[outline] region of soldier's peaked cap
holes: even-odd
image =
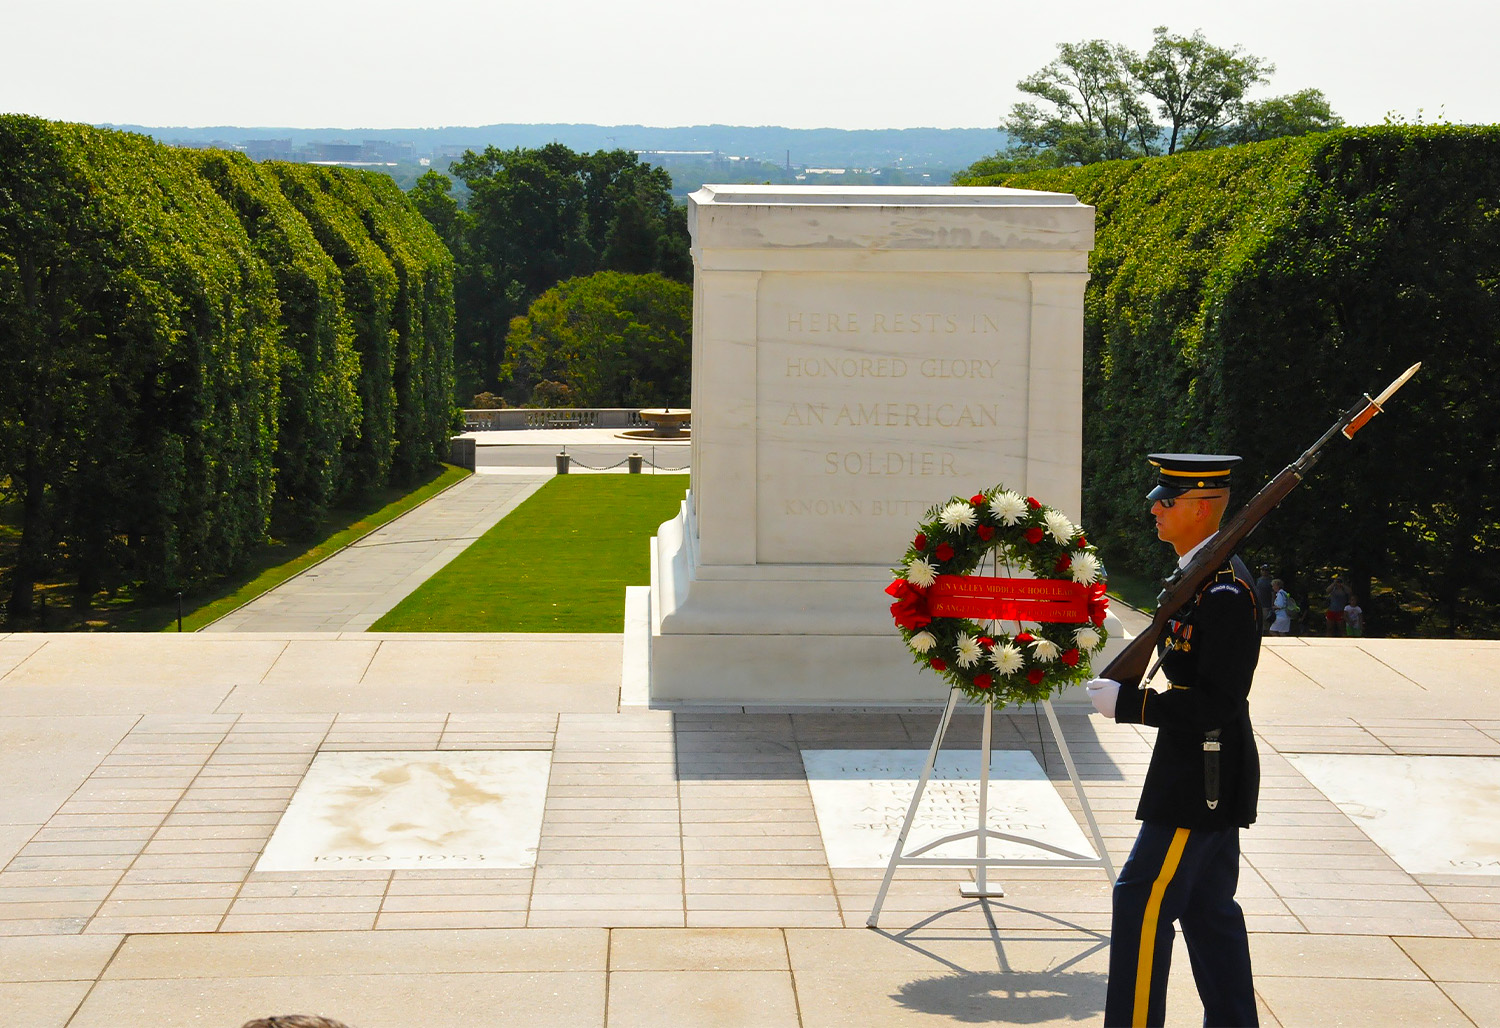
[[[1149,500],[1173,498],[1195,489],[1229,488],[1232,469],[1243,460],[1239,456],[1216,454],[1154,453],[1148,455],[1148,460],[1158,471],[1158,482],[1148,495]]]

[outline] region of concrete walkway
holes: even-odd
[[[961,869],[902,870],[877,933],[863,927],[881,872],[828,866],[799,750],[803,748],[925,748],[935,711],[766,708],[715,711],[620,709],[621,637],[352,635],[0,635],[0,1009],[26,1028],[228,1026],[271,1013],[322,1012],[360,1028],[727,1026],[793,1027],[1099,1024],[1107,962],[1109,887],[1098,870],[1005,870],[1006,899],[978,902],[958,896]],[[1298,771],[1302,754],[1441,755],[1476,760],[1500,758],[1500,642],[1287,639],[1267,642],[1252,701],[1266,770],[1259,824],[1245,833],[1242,883],[1264,1025],[1500,1025],[1500,872],[1412,875]],[[424,752],[485,749],[547,751],[551,760],[536,867],[526,869],[255,871],[258,858],[316,754],[349,749]],[[1062,704],[1059,717],[1114,860],[1125,858],[1152,730],[1102,722]],[[1045,755],[1031,711],[997,716],[997,747]],[[1202,1014],[1179,950],[1167,1023],[1198,1024]],[[1079,813],[1049,738],[1047,768],[1065,803]],[[975,746],[978,717],[959,717],[950,745]]]
[[[553,473],[535,469],[505,476],[475,474],[329,558],[208,626],[204,631],[281,633],[363,631],[454,558],[544,484]]]

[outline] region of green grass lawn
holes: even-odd
[[[564,475],[553,479],[373,625],[370,631],[459,632],[562,632],[617,633],[623,630],[625,586],[649,584],[649,541],[661,523],[676,515],[690,476],[675,475]]]

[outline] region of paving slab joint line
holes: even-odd
[[[431,502],[457,486],[470,480],[476,474],[472,471],[469,475],[455,481],[391,520],[376,526],[288,578],[257,595],[251,597],[235,607],[195,630],[201,632],[253,602],[298,578],[360,542],[365,538],[393,524]]]

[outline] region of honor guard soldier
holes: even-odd
[[[1258,1023],[1244,915],[1235,898],[1240,863],[1239,830],[1255,822],[1260,766],[1248,712],[1248,698],[1260,644],[1260,614],[1249,570],[1236,555],[1209,578],[1191,601],[1170,615],[1159,664],[1168,684],[1164,692],[1095,678],[1086,687],[1097,712],[1122,723],[1151,725],[1159,728],[1136,816],[1143,825],[1113,890],[1112,939],[1104,1025],[1162,1025],[1175,921],[1181,925],[1207,1026],[1252,1026]],[[1147,458],[1160,474],[1149,496],[1159,538],[1175,547],[1182,568],[1217,531],[1228,502],[1231,474],[1239,456],[1153,453]]]

